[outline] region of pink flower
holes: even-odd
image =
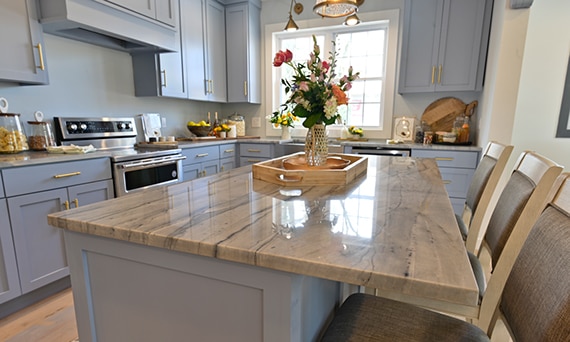
[[[275,56],[273,61],[273,65],[276,67],[280,67],[283,63],[287,63],[291,61],[293,56],[292,52],[291,51],[287,49],[286,51],[278,51]]]
[[[327,72],[329,70],[330,66],[330,65],[327,61],[323,61],[322,64],[322,66],[325,72]]]
[[[309,86],[307,82],[304,81],[299,83],[299,90],[303,91],[307,91],[309,90]]]

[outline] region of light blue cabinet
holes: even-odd
[[[16,259],[13,242],[11,228],[7,208],[7,204],[5,199],[1,197],[0,202],[0,304],[8,301],[21,295]]]
[[[228,103],[253,103],[257,104],[261,103],[261,46],[260,4],[253,1],[249,1],[226,6],[226,48],[228,52],[227,65],[227,77],[228,99]]]
[[[6,186],[6,195],[14,248],[17,259],[17,277],[22,295],[69,275],[62,231],[48,225],[46,218],[48,214],[109,199],[114,197],[110,163],[108,158],[88,160],[2,169],[2,176]]]
[[[0,0],[0,24],[4,33],[0,35],[0,44],[2,48],[0,55],[0,80],[5,81],[17,82],[24,84],[47,84],[49,83],[42,28],[39,22],[36,7],[36,1],[32,0]]]
[[[220,158],[219,163],[219,167],[220,171],[226,171],[235,168],[237,165],[236,159],[237,153],[236,148],[236,144],[224,144],[219,146],[219,154]]]
[[[183,149],[181,154],[187,157],[183,162],[183,181],[186,181],[218,173],[220,169],[219,159],[220,161],[219,146],[217,145],[213,145],[209,146],[197,147]]]
[[[434,158],[438,165],[442,179],[446,187],[454,212],[460,215],[463,211],[467,193],[469,187],[474,173],[480,158],[480,152],[476,151],[443,150],[417,149],[412,149],[411,156],[415,158]]]
[[[139,0],[103,0],[103,1],[117,5],[125,9],[152,19],[169,25],[175,27],[176,27],[176,13],[175,4],[176,0],[147,0],[143,1]]]
[[[399,84],[399,93],[441,92],[446,91],[478,91],[482,88],[487,50],[493,0],[405,0],[404,26]]]
[[[240,166],[252,165],[253,164],[271,159],[275,157],[275,149],[274,144],[270,143],[240,143],[240,154],[239,152],[240,160]]]

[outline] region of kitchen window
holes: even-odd
[[[398,27],[398,10],[358,14],[365,21],[358,26],[348,27],[339,25],[337,21],[326,19],[296,21],[301,29],[294,32],[282,32],[282,24],[268,25],[265,29],[271,40],[271,50],[267,55],[272,59],[276,51],[288,49],[293,52],[294,61],[305,63],[313,47],[312,34],[316,37],[321,50],[321,58],[328,58],[335,42],[337,53],[337,73],[339,77],[347,73],[349,66],[353,66],[355,72],[360,72],[360,78],[353,83],[353,87],[348,93],[350,105],[339,107],[339,112],[348,126],[356,126],[364,128],[367,138],[390,138],[394,98],[396,83],[395,79]],[[267,109],[268,114],[276,111],[287,98],[281,82],[282,78],[291,79],[294,71],[289,67],[274,68],[269,61],[271,70],[267,72],[271,93],[267,95],[271,108]],[[299,122],[293,131],[293,136],[305,136],[306,130]],[[340,136],[340,125],[332,125],[328,128],[330,136]],[[268,135],[277,135],[279,130],[268,124],[267,131],[275,130],[275,134],[268,133]],[[321,26],[330,22],[335,26]]]

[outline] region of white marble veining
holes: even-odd
[[[451,205],[435,161],[402,157],[376,157],[370,156],[367,173],[347,186],[283,187],[253,179],[250,167],[243,167],[205,178],[141,192],[95,204],[49,215],[49,224],[68,230],[273,269],[375,288],[421,298],[470,306],[477,305],[478,291],[455,220]]]

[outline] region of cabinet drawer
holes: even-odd
[[[465,198],[474,173],[474,169],[445,168],[440,168],[441,177],[446,187],[447,192],[450,197],[460,197]]]
[[[236,144],[225,144],[219,146],[219,153],[220,159],[225,158],[231,157],[235,157],[236,153]]]
[[[199,163],[207,161],[215,160],[219,160],[219,146],[218,145],[214,146],[209,146],[193,148],[185,149],[182,150],[182,154],[187,158],[183,161],[183,165],[187,165],[195,163]]]
[[[239,166],[241,167],[242,166],[251,165],[260,162],[269,160],[271,158],[266,158],[248,157],[240,157],[240,162]]]
[[[475,169],[477,165],[478,161],[478,152],[472,151],[446,151],[424,150],[420,150],[412,149],[412,157],[425,158],[435,158],[439,167],[466,168],[471,168]]]
[[[71,186],[79,184],[103,180],[112,178],[110,162],[109,158],[100,158],[77,161],[37,165],[32,166],[11,168],[2,170],[2,175],[6,186],[5,191],[7,197],[37,192],[52,189]]]
[[[245,143],[240,145],[240,157],[247,157],[268,158],[272,158],[272,149],[271,151],[272,145],[270,144],[251,144]]]

